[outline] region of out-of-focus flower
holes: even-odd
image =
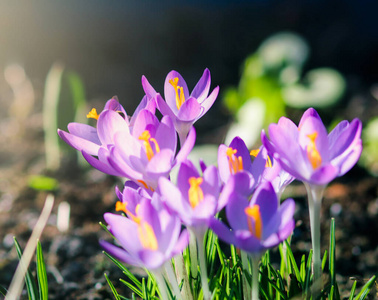
[[[205,69],[204,73],[190,94],[186,83],[182,76],[177,71],[171,71],[167,76],[165,81],[164,90],[165,101],[155,90],[143,75],[142,80],[142,84],[146,95],[150,98],[156,98],[158,108],[163,115],[169,115],[173,121],[180,138],[180,145],[183,144],[192,125],[208,111],[218,96],[219,90],[218,86],[209,94],[211,80],[210,71]]]
[[[160,122],[154,114],[147,110],[141,110],[137,116],[131,133],[124,131],[117,133],[114,138],[114,146],[109,149],[108,162],[114,170],[123,176],[129,178],[144,187],[149,189],[156,190],[159,177],[167,177],[175,164],[179,163],[185,159],[193,147],[195,142],[195,131],[193,126],[190,131],[188,137],[176,157],[177,137],[172,121],[169,116],[164,116]],[[94,158],[88,155],[83,155],[91,164]]]
[[[104,218],[108,225],[108,229],[116,239],[121,248],[105,241],[100,241],[101,246],[111,255],[124,262],[135,266],[144,267],[150,270],[157,270],[168,260],[180,253],[187,247],[189,240],[189,236],[186,230],[181,233],[181,223],[179,218],[170,214],[165,210],[156,210],[152,205],[149,200],[144,199],[136,209],[136,214],[128,218],[124,216],[110,213],[105,213]]]
[[[159,179],[159,190],[169,208],[175,211],[185,225],[189,227],[202,229],[206,230],[208,226],[208,220],[214,216],[222,207],[219,206],[218,200],[221,186],[217,169],[215,166],[208,166],[201,177],[199,173],[191,161],[187,160],[180,164],[177,180],[177,186],[166,178]]]
[[[256,190],[250,202],[239,193],[232,193],[226,208],[226,216],[231,229],[215,218],[211,220],[210,225],[211,229],[217,234],[220,239],[241,249],[249,253],[260,254],[267,249],[275,246],[286,239],[293,231],[295,224],[293,217],[295,206],[294,199],[288,199],[280,206],[278,206],[277,197],[275,192],[270,182],[264,182]]]
[[[282,117],[277,124],[271,124],[269,127],[269,140],[263,131],[262,136],[262,140],[264,145],[267,149],[280,164],[283,169],[298,179],[313,185],[326,185],[336,177],[343,175],[353,167],[359,158],[362,150],[361,134],[362,124],[359,119],[354,119],[351,123],[345,120],[341,122],[328,134],[326,129],[317,112],[312,107],[306,111],[302,117],[298,127],[288,118]]]

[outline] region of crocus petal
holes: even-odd
[[[361,141],[356,145],[355,145],[354,149],[346,156],[344,160],[338,163],[339,167],[340,167],[338,176],[342,176],[352,168],[357,162],[360,157],[362,150],[362,143]]]
[[[270,182],[264,182],[258,187],[253,195],[252,200],[251,198],[250,206],[255,205],[255,204],[259,206],[260,210],[260,212],[263,223],[265,223],[269,222],[273,214],[272,212],[274,212],[277,210],[278,202],[276,194],[272,185]]]
[[[81,151],[83,156],[89,164],[98,170],[104,173],[114,176],[122,176],[121,173],[118,172],[112,168],[106,161],[106,163],[95,158],[89,154],[84,151]],[[100,147],[99,153],[101,152],[101,148]]]
[[[101,240],[99,242],[102,248],[108,253],[112,256],[121,261],[128,264],[141,267],[142,266],[139,261],[136,261],[135,257],[134,257],[129,254],[125,250],[105,241]]]
[[[177,141],[177,137],[176,133],[172,119],[168,116],[163,116],[159,125],[156,131],[155,138],[161,150],[165,148],[169,149],[175,153],[176,151]]]
[[[195,98],[189,98],[184,102],[180,108],[180,109],[177,114],[177,118],[181,121],[190,122],[194,122],[194,121],[200,114],[201,110],[201,106],[197,101]]]
[[[212,218],[209,223],[210,228],[211,228],[216,235],[223,241],[227,243],[235,245],[236,240],[234,234],[225,224],[214,218]]]
[[[155,115],[149,111],[145,109],[142,109],[137,116],[133,127],[133,131],[132,133],[134,137],[138,139],[141,134],[146,130],[150,130],[150,135],[153,136],[155,135],[155,128],[159,125],[159,121]]]
[[[301,128],[304,121],[309,117],[313,117],[317,119],[321,122],[322,122],[320,117],[316,110],[314,108],[310,108],[306,110],[302,116],[298,126],[298,128]]]
[[[248,199],[235,192],[231,194],[229,199],[228,204],[225,209],[226,209],[226,216],[231,228],[234,230],[248,230],[248,228],[247,217],[245,213],[245,209],[248,205],[249,204]]]
[[[329,148],[330,150],[330,154],[331,160],[341,155],[345,152],[356,144],[360,141],[361,132],[362,128],[362,124],[360,120],[355,119],[349,124],[342,123],[342,125],[337,127],[330,133],[328,137],[330,144]],[[340,126],[344,127],[342,131]]]
[[[156,96],[157,92],[155,90],[148,81],[147,78],[143,75],[141,80],[143,89],[147,96],[147,97],[152,98],[154,98]]]
[[[85,124],[78,123],[72,122],[67,125],[68,131],[72,134],[78,137],[82,138],[98,145],[101,145],[101,143],[97,133],[97,129],[95,127]]]
[[[100,140],[103,144],[114,144],[114,135],[118,132],[122,132],[129,133],[129,129],[128,125],[124,119],[116,112],[111,110],[106,110],[108,111],[103,111],[100,115],[98,119],[97,126],[98,135]]]
[[[188,246],[189,242],[189,233],[187,230],[183,230],[183,231],[180,236],[176,243],[174,248],[172,251],[172,256],[174,256],[178,254],[183,252],[186,247]]]
[[[136,118],[141,110],[145,109],[149,111],[153,114],[155,114],[156,108],[156,99],[154,98],[149,98],[145,95],[135,110],[131,118],[130,119],[130,127],[133,127],[135,123]]]
[[[132,255],[134,254],[142,248],[138,235],[137,224],[131,220],[124,216],[111,213],[104,213],[104,219],[108,225],[108,229],[114,236],[122,247],[126,250]],[[127,235],[124,233],[127,232]]]
[[[117,96],[113,96],[110,100],[108,100],[104,107],[104,110],[112,110],[118,113],[121,113],[127,124],[128,124],[128,117],[126,112],[122,105],[120,104]]]
[[[176,157],[175,164],[181,163],[181,162],[185,160],[193,148],[195,143],[196,137],[196,133],[194,128],[193,125],[189,131],[189,132],[183,145],[181,145],[181,148]]]
[[[174,111],[169,107],[166,101],[162,98],[160,94],[157,94],[156,99],[157,104],[159,111],[163,114],[161,115],[166,115],[170,116],[170,118],[174,121],[175,121],[177,117],[176,116],[177,111],[176,110]]]
[[[252,235],[249,231],[245,230],[240,230],[235,233],[235,237],[236,241],[235,246],[236,246],[247,252],[252,253],[256,253],[262,251],[261,241],[256,237]]]
[[[202,105],[201,106],[203,109],[200,116],[201,117],[209,110],[217,98],[219,93],[219,86],[215,87],[211,94],[202,102],[198,102]]]
[[[153,251],[146,249],[142,250],[138,252],[138,257],[143,263],[146,268],[150,270],[154,270],[160,268],[166,260],[163,254],[157,251]]]
[[[178,79],[178,86],[182,87],[184,93],[185,99],[189,99],[189,93],[187,85],[185,81],[181,75],[177,72],[173,70],[167,75],[167,76],[165,80],[164,89],[164,93],[165,99],[168,105],[174,112],[178,111],[176,104],[176,93],[174,87],[168,81],[177,77]]]
[[[319,167],[311,176],[309,180],[307,180],[309,183],[319,185],[325,185],[327,184],[331,181],[338,176],[339,170],[339,168],[330,164],[327,164],[327,165]]]
[[[205,98],[206,98],[208,94],[210,89],[211,81],[210,71],[206,68],[203,73],[203,74],[192,91],[191,95],[189,96],[196,98],[200,104],[201,103],[202,103]]]
[[[91,155],[97,155],[101,145],[101,143],[98,144],[88,140],[66,132],[59,129],[58,130],[58,134],[64,142],[65,142],[72,147],[80,151],[82,151],[83,150]]]

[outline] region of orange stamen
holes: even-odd
[[[307,155],[310,162],[313,168],[313,169],[317,169],[321,164],[322,163],[322,159],[320,154],[316,146],[316,144],[315,142],[318,136],[318,131],[317,133],[316,131],[311,134],[309,134],[306,136],[310,139],[310,143],[307,146]]]
[[[245,213],[247,217],[248,227],[250,232],[259,239],[263,238],[262,237],[262,222],[260,210],[258,205],[252,205],[254,206],[249,206],[244,209]]]
[[[229,162],[229,166],[230,172],[231,174],[235,174],[238,172],[243,170],[243,166],[242,157],[240,156],[236,156],[237,150],[230,147],[228,147],[226,151],[226,155],[228,156]]]
[[[96,109],[95,108],[91,108],[93,109],[88,113],[86,117],[88,118],[92,118],[98,120],[99,116],[97,113]]]
[[[203,192],[200,186],[204,180],[201,178],[190,177],[189,180],[190,187],[188,191],[188,196],[190,204],[193,209],[203,200],[204,196]]]
[[[180,109],[182,105],[185,101],[185,97],[183,89],[183,87],[178,86],[178,82],[179,78],[177,77],[173,78],[175,79],[170,79],[169,82],[173,87],[175,89],[176,97],[176,105],[178,110]]]
[[[147,157],[149,161],[153,158],[155,154],[152,148],[151,143],[151,142],[154,144],[155,148],[155,152],[158,153],[160,152],[160,148],[156,140],[157,139],[152,138],[148,130],[146,130],[139,136],[139,140],[142,140],[144,145]]]

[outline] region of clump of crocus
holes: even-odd
[[[157,93],[144,76],[142,78],[142,84],[147,97],[156,99],[158,108],[163,115],[169,115],[173,121],[180,140],[180,145],[182,146],[192,125],[208,111],[218,96],[219,90],[218,86],[209,94],[211,82],[210,70],[205,69],[204,73],[190,94],[186,82],[180,74],[176,71],[169,72],[165,80],[164,89],[164,94],[165,100]]]
[[[186,230],[181,231],[181,223],[178,217],[174,216],[164,209],[156,209],[151,203],[150,199],[142,199],[134,214],[129,211],[126,206],[122,209],[129,217],[110,213],[105,213],[104,218],[108,225],[108,229],[119,243],[120,247],[114,245],[105,241],[100,242],[102,246],[109,254],[126,263],[132,265],[145,268],[152,272],[155,276],[159,284],[160,292],[162,293],[163,299],[167,299],[166,286],[162,275],[165,262],[170,264],[170,259],[176,255],[181,253],[187,247],[189,240],[189,236]]]
[[[361,120],[355,119],[350,123],[347,121],[342,121],[328,134],[326,129],[321,119],[315,109],[310,108],[303,114],[298,127],[288,118],[282,117],[277,124],[271,124],[269,127],[269,140],[263,131],[262,136],[262,140],[269,153],[278,161],[282,168],[297,179],[303,181],[307,189],[308,193],[313,253],[313,261],[314,281],[319,280],[321,276],[320,241],[320,210],[323,193],[325,186],[335,178],[343,175],[353,167],[359,159],[362,149],[361,133],[362,125]]]
[[[258,299],[258,263],[264,251],[268,249],[276,246],[287,238],[293,231],[295,224],[293,217],[295,208],[295,204],[293,199],[287,199],[282,205],[278,206],[277,196],[270,182],[265,182],[258,187],[252,197],[251,201],[239,193],[235,192],[231,194],[226,209],[226,215],[230,228],[220,221],[215,218],[211,220],[210,227],[218,236],[222,240],[239,248],[247,253],[251,257],[253,269],[252,280],[252,299]]]

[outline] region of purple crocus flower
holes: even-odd
[[[191,161],[187,160],[180,164],[177,180],[177,186],[166,178],[159,178],[159,190],[163,197],[163,199],[169,208],[173,210],[180,218],[185,225],[192,228],[198,228],[199,231],[206,231],[208,224],[208,220],[214,216],[222,208],[218,200],[221,188],[217,167],[213,166],[207,167],[202,176],[199,173]]]
[[[181,221],[175,216],[170,214],[164,209],[158,210],[154,208],[149,200],[143,199],[138,208],[135,215],[128,218],[124,216],[110,213],[105,213],[104,218],[108,225],[109,230],[115,238],[121,247],[118,247],[105,241],[100,241],[101,246],[111,255],[124,262],[135,266],[144,267],[150,270],[156,270],[162,267],[165,262],[181,252],[187,247],[189,240],[189,236],[186,230],[181,233]]]
[[[211,80],[210,71],[205,69],[204,73],[190,94],[186,83],[182,76],[177,71],[171,71],[166,78],[164,88],[165,102],[163,99],[155,90],[144,76],[142,78],[142,84],[146,95],[150,98],[156,98],[158,108],[163,115],[169,115],[173,121],[180,138],[180,146],[184,143],[186,137],[192,125],[208,111],[218,96],[219,90],[218,85],[209,95]]]
[[[167,177],[175,164],[179,163],[185,159],[193,147],[195,142],[195,131],[193,127],[190,131],[187,139],[176,156],[177,136],[172,121],[169,116],[164,116],[160,122],[154,114],[147,110],[141,110],[137,116],[131,133],[125,131],[119,132],[114,136],[114,147],[110,148],[107,160],[111,167],[122,176],[129,178],[138,183],[144,187],[152,190],[156,189],[159,177]],[[84,154],[84,157],[91,163],[97,164],[98,160],[89,155]]]
[[[232,180],[233,189],[239,190],[239,192],[244,192],[245,196],[251,195],[253,191],[261,181],[267,160],[265,151],[261,151],[252,162],[250,152],[243,140],[239,137],[235,137],[231,142],[229,146],[222,144],[219,146],[218,153],[218,165],[221,181],[229,185],[228,181]],[[246,180],[250,183],[245,184]]]
[[[280,164],[283,169],[298,179],[313,185],[326,185],[336,177],[343,175],[353,167],[359,158],[362,150],[361,134],[362,124],[359,119],[355,119],[351,122],[345,121],[340,122],[328,135],[326,129],[317,112],[312,107],[306,111],[302,117],[298,127],[290,120],[284,117],[280,118],[278,124],[271,124],[269,127],[269,140],[263,131],[262,136],[262,140],[264,145],[267,149]]]
[[[95,127],[85,124],[77,123],[73,122],[68,124],[68,132],[58,129],[58,134],[67,144],[76,149],[83,152],[83,155],[88,157],[89,163],[102,172],[112,175],[121,176],[121,174],[112,168],[107,161],[107,157],[109,154],[109,150],[114,144],[114,136],[119,132],[129,133],[133,128],[137,115],[142,109],[146,109],[154,113],[156,106],[154,102],[144,97],[131,118],[128,117],[125,110],[116,97],[111,98],[113,99],[108,100],[102,112],[99,115],[94,107],[86,116],[97,120],[97,126]],[[98,160],[91,156],[98,156]]]
[[[293,231],[295,224],[293,217],[295,206],[294,199],[288,199],[280,206],[278,206],[277,196],[270,182],[264,182],[256,190],[250,202],[239,193],[232,193],[226,207],[226,216],[231,228],[228,228],[225,224],[214,218],[210,223],[210,228],[217,234],[220,239],[241,249],[249,253],[260,254],[264,251],[277,245],[288,237]]]

